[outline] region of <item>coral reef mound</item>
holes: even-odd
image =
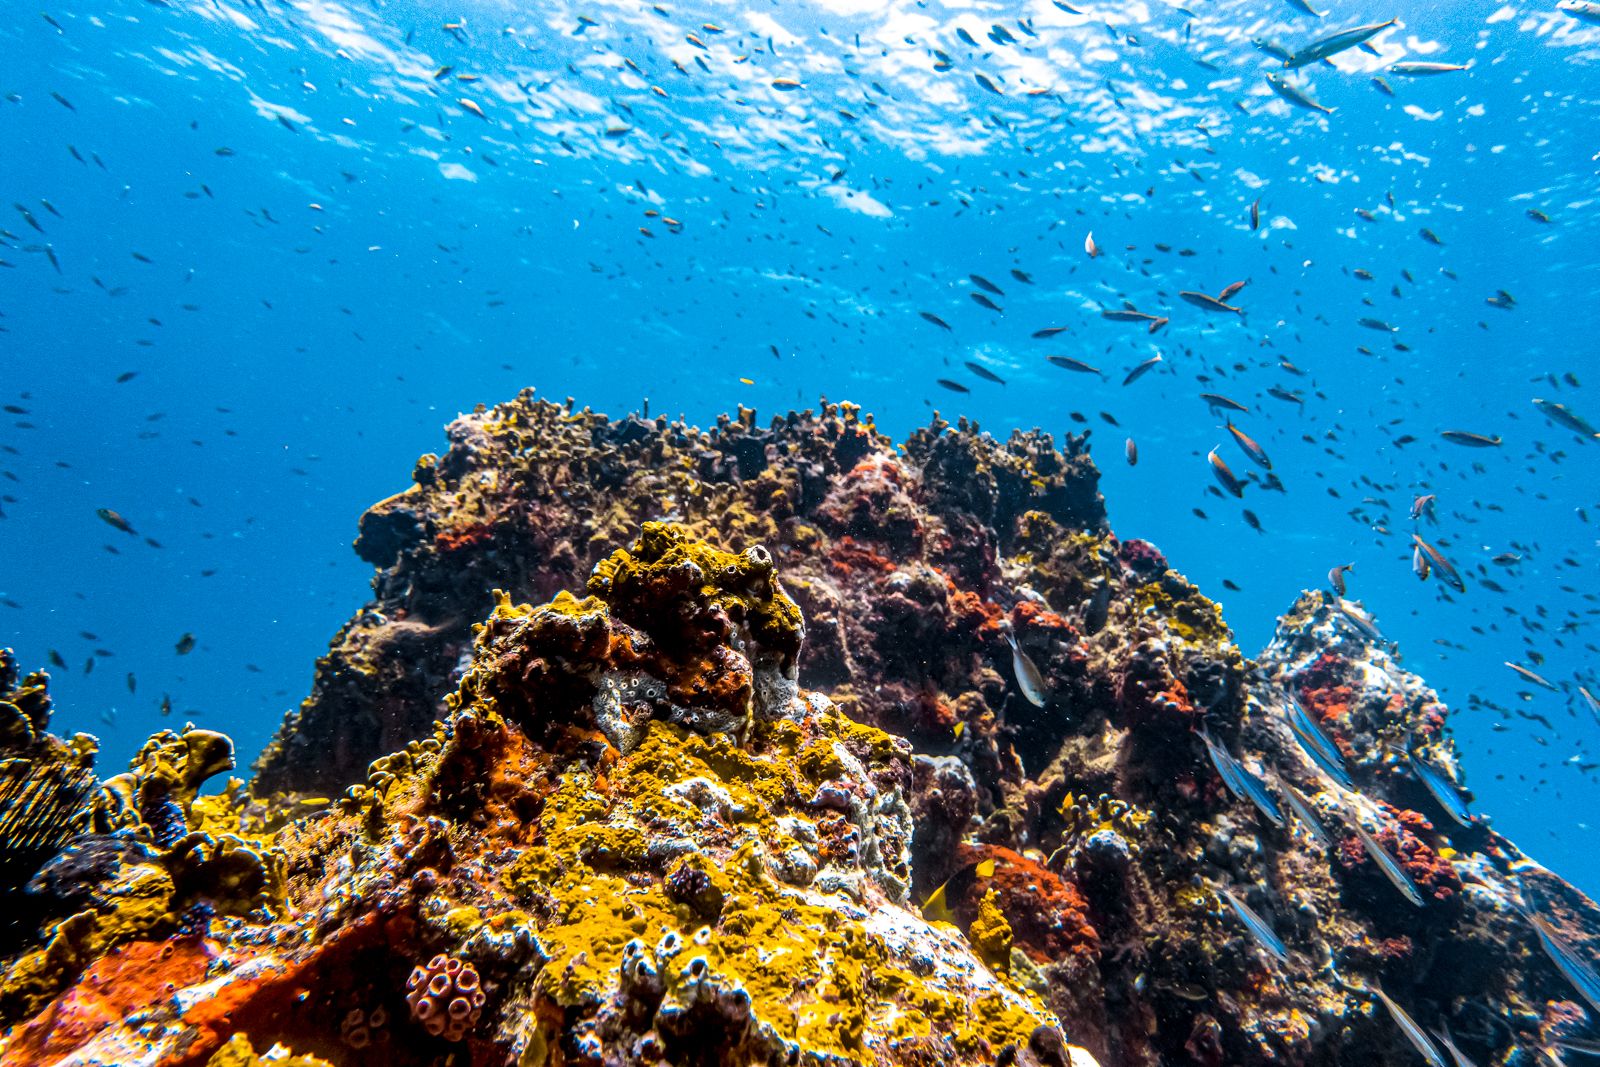
[[[451,423],[449,450],[417,461],[411,487],[366,512],[355,549],[375,566],[374,597],[335,636],[302,703],[244,781],[205,795],[201,783],[232,766],[226,739],[195,727],[154,737],[122,776],[95,778],[92,739],[49,735],[47,680],[0,661],[0,835],[0,896],[18,907],[0,951],[0,1064],[249,1063],[293,1055],[337,1064],[728,1064],[1261,1065],[1407,1062],[1420,1033],[1449,1033],[1471,1063],[1520,1064],[1596,1040],[1600,909],[1474,814],[1445,708],[1359,606],[1326,592],[1303,593],[1253,660],[1240,653],[1221,611],[1148,543],[1111,532],[1086,437],[1014,432],[1004,441],[938,417],[897,446],[848,403],[758,421],[744,408],[705,432],[665,418],[611,418],[525,394]]]

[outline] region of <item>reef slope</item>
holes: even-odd
[[[1085,438],[1015,433],[1005,442],[937,419],[897,448],[850,404],[758,422],[748,410],[704,432],[662,419],[613,419],[524,395],[454,421],[447,453],[418,461],[411,486],[364,515],[356,549],[377,567],[375,598],[342,629],[249,785],[197,797],[198,780],[223,766],[216,736],[193,730],[154,738],[129,772],[83,802],[93,745],[45,740],[46,677],[6,674],[7,700],[29,724],[6,744],[49,755],[58,802],[29,822],[41,872],[0,887],[31,907],[0,979],[1,1063],[239,1062],[274,1041],[329,1062],[622,1063],[1064,1063],[1071,1059],[1126,1065],[1402,1062],[1416,1054],[1377,989],[1426,1027],[1449,1031],[1474,1062],[1510,1063],[1594,1027],[1571,962],[1593,957],[1600,916],[1592,903],[1469,814],[1444,707],[1357,607],[1322,592],[1302,595],[1253,661],[1239,653],[1220,611],[1148,544],[1111,533]]]

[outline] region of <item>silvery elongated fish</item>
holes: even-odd
[[[1432,1067],[1448,1067],[1436,1048],[1424,1032],[1406,1012],[1380,989],[1373,989],[1374,994],[1380,999],[1403,1034]]]
[[[1229,904],[1236,916],[1256,941],[1278,961],[1284,963],[1287,959],[1287,950],[1283,943],[1262,917],[1249,907],[1226,887],[1220,887],[1218,893]]]
[[[1396,23],[1396,18],[1385,22],[1364,25],[1326,35],[1312,42],[1283,61],[1284,68],[1292,69],[1305,66],[1359,45]]]
[[[1442,1022],[1440,1030],[1432,1031],[1435,1037],[1445,1049],[1453,1061],[1456,1067],[1478,1067],[1475,1063],[1461,1051],[1454,1041],[1447,1023]]]
[[[1317,816],[1309,801],[1293,786],[1279,777],[1277,783],[1283,796],[1298,820],[1315,840],[1326,848],[1331,848],[1333,843]]]
[[[1338,608],[1342,617],[1348,622],[1364,637],[1368,640],[1377,643],[1386,640],[1378,629],[1372,617],[1348,601],[1341,598],[1338,603]]]
[[[1263,782],[1214,740],[1202,729],[1200,733],[1213,763],[1224,783],[1237,798],[1247,800],[1272,824],[1279,827],[1283,827],[1283,818],[1281,810]]]
[[[1047,701],[1049,689],[1037,667],[1028,655],[1022,651],[1013,633],[1007,628],[1005,635],[1013,653],[1013,667],[1019,688],[1027,700],[1036,707],[1044,707]]]
[[[1425,905],[1425,901],[1416,885],[1395,860],[1364,827],[1359,820],[1359,816],[1352,814],[1350,823],[1369,855],[1395,887],[1414,905],[1421,907]]]
[[[1455,822],[1464,827],[1472,826],[1476,820],[1452,782],[1433,765],[1421,759],[1413,752],[1408,752],[1408,759],[1415,774],[1440,806]]]
[[[1287,101],[1296,106],[1331,115],[1333,109],[1322,105],[1299,90],[1283,79],[1269,73],[1265,76],[1269,85],[1275,93]]]
[[[1354,788],[1353,780],[1337,747],[1292,692],[1286,692],[1287,702],[1287,718],[1292,732],[1315,764],[1347,790]]]
[[[1592,1007],[1596,1012],[1600,1012],[1600,975],[1591,964],[1584,960],[1545,920],[1529,912],[1527,917],[1539,936],[1542,946],[1557,968]]]

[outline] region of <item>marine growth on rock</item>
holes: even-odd
[[[94,739],[50,734],[48,679],[0,656],[0,886],[10,918],[0,950],[0,1065],[45,1064],[835,1064],[1108,1065],[1404,1062],[1416,1054],[1377,990],[1424,1027],[1450,1033],[1473,1062],[1506,1063],[1594,1026],[1570,963],[1594,957],[1600,911],[1479,819],[1457,820],[1450,796],[1470,802],[1450,740],[1448,708],[1339,602],[1308,592],[1253,661],[1242,656],[1219,609],[1153,546],[1112,533],[1085,439],[1016,432],[1004,441],[936,418],[897,447],[854,405],[834,403],[761,421],[745,408],[706,431],[664,419],[612,418],[524,394],[451,423],[448,450],[417,462],[411,486],[363,515],[356,550],[377,568],[373,596],[334,637],[308,695],[245,780],[204,792],[234,761],[227,738],[195,727],[157,734],[112,778],[96,776]],[[1438,777],[1419,779],[1415,751]]]

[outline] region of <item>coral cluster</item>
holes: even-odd
[[[373,599],[342,629],[248,787],[196,798],[199,783],[228,764],[221,741],[199,730],[159,736],[102,789],[90,770],[91,742],[51,740],[37,712],[44,680],[7,669],[8,744],[48,753],[55,784],[0,794],[0,828],[34,819],[36,852],[1,889],[36,908],[0,983],[1,1063],[200,1063],[274,1044],[335,1063],[613,1064],[1213,1064],[1396,1062],[1414,1054],[1375,993],[1380,986],[1427,1028],[1448,1025],[1474,1062],[1506,1062],[1596,1025],[1525,913],[1534,913],[1580,957],[1600,943],[1600,910],[1438,790],[1460,787],[1445,707],[1399,660],[1355,606],[1306,593],[1253,662],[1241,656],[1220,610],[1148,543],[1110,531],[1085,437],[1016,432],[1004,441],[936,418],[898,448],[848,403],[759,421],[746,409],[705,431],[660,418],[617,419],[524,395],[455,420],[447,452],[417,462],[412,486],[364,515],[356,550],[377,567]]]

